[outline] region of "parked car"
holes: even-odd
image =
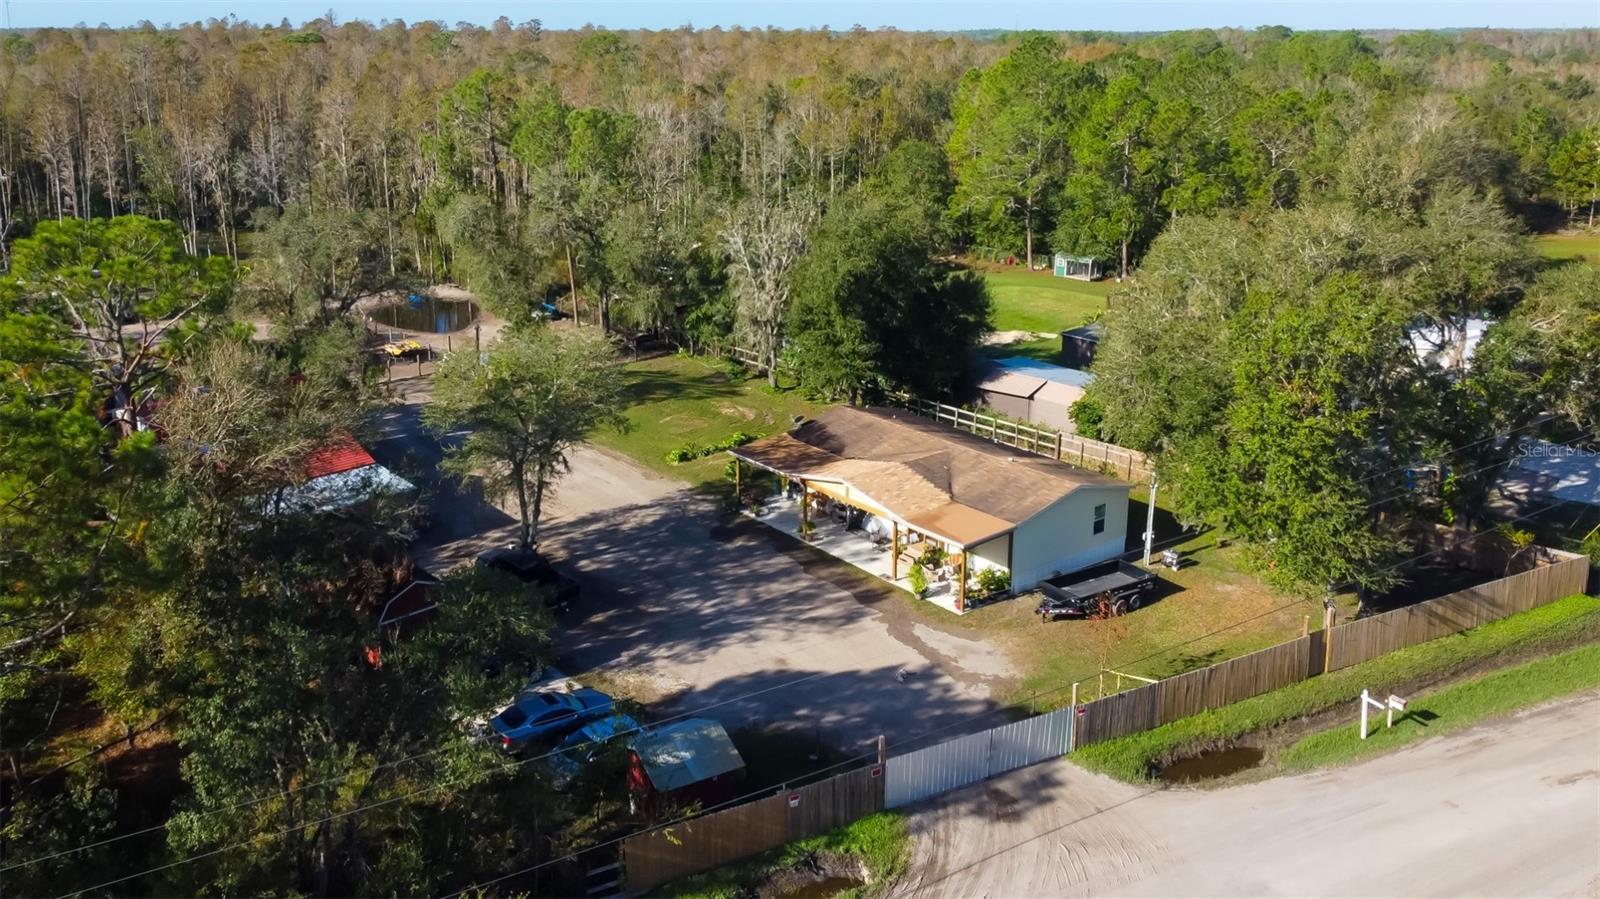
[[[625,738],[639,733],[642,729],[635,719],[628,715],[619,713],[590,723],[569,734],[557,744],[555,752],[548,760],[555,785],[561,786],[573,780],[589,765],[606,752],[614,739]]]
[[[509,574],[525,583],[537,585],[546,589],[547,603],[555,612],[566,612],[580,597],[581,588],[576,580],[556,570],[549,561],[535,551],[512,547],[503,547],[490,550],[479,556],[476,564]]]
[[[611,697],[599,691],[588,688],[580,688],[571,692],[529,691],[520,694],[513,703],[490,720],[489,725],[505,750],[518,749],[538,739],[562,735],[613,710],[615,704]]]
[[[1100,612],[1103,599],[1107,603],[1111,614],[1120,615],[1138,609],[1160,581],[1154,574],[1124,561],[1116,560],[1064,575],[1053,577],[1041,583],[1039,587],[1043,597],[1035,610],[1044,622],[1066,618],[1089,618]]]

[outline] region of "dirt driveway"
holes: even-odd
[[[1142,790],[1082,771],[1065,760],[1034,766],[910,809],[916,859],[896,895],[924,897],[1143,896],[1595,896],[1600,885],[1600,695],[1592,692],[1351,767],[1218,790]]]
[[[747,722],[792,728],[852,750],[866,747],[880,732],[896,743],[930,730],[978,729],[996,722],[992,700],[1014,672],[988,645],[944,633],[914,618],[890,587],[861,579],[854,569],[824,558],[755,522],[722,514],[678,483],[650,473],[609,451],[587,447],[578,453],[554,500],[553,513],[542,527],[543,546],[558,563],[579,573],[586,591],[580,618],[560,636],[562,658],[577,672],[599,672],[599,681],[652,701],[662,713],[702,709],[731,728]],[[988,715],[988,719],[966,723],[972,715]]]

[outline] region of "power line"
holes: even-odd
[[[202,818],[253,806],[266,801],[317,787],[343,782],[354,776],[434,756],[454,747],[447,745],[380,765],[375,768],[368,768],[204,812],[196,816]],[[743,694],[627,730],[614,733],[613,737],[632,734],[756,696],[797,685],[824,676],[825,672],[818,672],[783,683]],[[1306,598],[1292,601],[1230,624],[1197,637],[1164,647],[1142,657],[1117,662],[1118,667],[1132,665],[1165,655],[1182,647],[1227,631],[1244,624],[1311,601]],[[96,842],[0,867],[0,873],[129,839],[167,828],[172,823],[170,819],[163,823]],[[298,829],[298,827],[273,834],[260,834],[248,840],[142,872],[90,889],[96,889],[200,859]],[[911,743],[999,713],[1001,708],[976,714],[918,734],[904,742]],[[1385,573],[1466,543],[1491,532],[1487,529],[1454,544],[1410,557],[1379,571]],[[521,760],[502,770],[511,770],[522,765],[595,744],[602,741],[589,740],[564,749],[557,749]],[[434,785],[415,792],[386,800],[369,807],[374,808],[450,785],[459,781]],[[1035,692],[1021,701],[1031,703],[1035,700],[1063,692],[1071,686],[1065,685]],[[1511,519],[1509,523],[1516,523],[1543,513],[1539,511]],[[358,807],[333,816],[337,818],[363,811],[366,807]],[[1580,435],[1559,445],[1566,445],[1585,437]],[[1388,499],[1368,504],[1368,509]],[[302,827],[323,822],[307,822]]]
[[[1302,599],[1287,603],[1192,639],[1168,646],[1139,658],[1115,663],[1120,668],[1164,655],[1191,643],[1210,637],[1248,622],[1311,601]],[[686,815],[665,823],[651,825],[581,850],[573,855],[589,852],[619,843],[636,836],[670,826],[728,806],[768,791],[750,793],[693,815]],[[534,871],[563,860],[569,856],[560,856],[516,870],[488,881],[472,883],[441,898],[454,899],[473,889],[479,890]],[[1004,710],[994,710],[969,717],[945,726],[920,733],[904,742],[911,744],[940,732],[990,716]],[[1404,565],[1466,544],[1493,531],[1483,530],[1453,544],[1411,557],[1399,564]],[[800,776],[804,778],[816,776],[846,763],[868,757],[868,753]],[[1050,690],[1038,692],[1029,697],[1030,701],[1041,696],[1064,692],[1070,685],[1063,685]],[[1511,520],[1511,524],[1541,514],[1541,510]]]
[[[190,819],[200,819],[253,806],[269,800],[280,798],[318,787],[340,783],[359,774],[368,776],[384,769],[435,756],[454,748],[458,745],[453,742],[421,753],[285,790],[253,798],[192,815]],[[712,709],[799,684],[824,676],[827,672],[816,672],[793,680],[739,695],[632,728],[613,732],[607,739],[628,735],[683,719],[697,716]],[[0,868],[0,873],[111,844],[165,829],[171,825],[172,818],[162,823],[92,843],[13,863]],[[535,761],[586,747],[602,741],[588,740],[568,747],[551,750],[537,756],[525,758],[522,763]]]

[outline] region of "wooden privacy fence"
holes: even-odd
[[[1582,592],[1587,585],[1589,562],[1586,556],[1547,550],[1553,562],[1433,600],[1334,627],[1329,637],[1328,670],[1336,670],[1367,661],[1394,650],[1441,637],[1531,609],[1554,600]]]
[[[1101,441],[1019,423],[995,416],[942,403],[902,395],[894,398],[900,406],[916,413],[1002,444],[1065,462],[1083,468],[1098,469],[1129,480],[1148,480],[1154,475],[1154,468],[1148,457],[1137,451]]]
[[[819,835],[884,809],[884,782],[882,765],[845,772],[818,783],[793,789],[628,838],[621,843],[621,858],[629,891],[638,893],[670,880],[719,867],[793,841]]]
[[[1080,705],[1074,743],[1078,747],[1142,731],[1376,658],[1386,653],[1465,630],[1583,592],[1588,579],[1588,557],[1546,549],[1549,564],[1439,598],[1337,626],[1220,663]]]
[[[1145,730],[1281,688],[1409,646],[1452,634],[1584,591],[1590,565],[1586,556],[1546,549],[1547,564],[1457,593],[1314,633],[1213,665],[1092,701],[890,757],[881,765],[846,772],[815,784],[786,791],[629,838],[620,845],[629,890],[639,892],[677,878],[715,868],[800,839],[821,834],[888,807],[901,806],[1090,744]]]

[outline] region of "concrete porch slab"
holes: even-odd
[[[781,496],[768,499],[757,513],[744,513],[766,525],[810,544],[832,556],[910,593],[911,589],[906,574],[910,563],[902,562],[899,579],[891,578],[891,551],[888,543],[876,544],[862,531],[846,531],[844,524],[827,517],[814,517],[812,539],[806,540],[800,533],[800,513],[798,500]],[[924,599],[954,614],[965,614],[956,610],[953,581],[931,582]]]

